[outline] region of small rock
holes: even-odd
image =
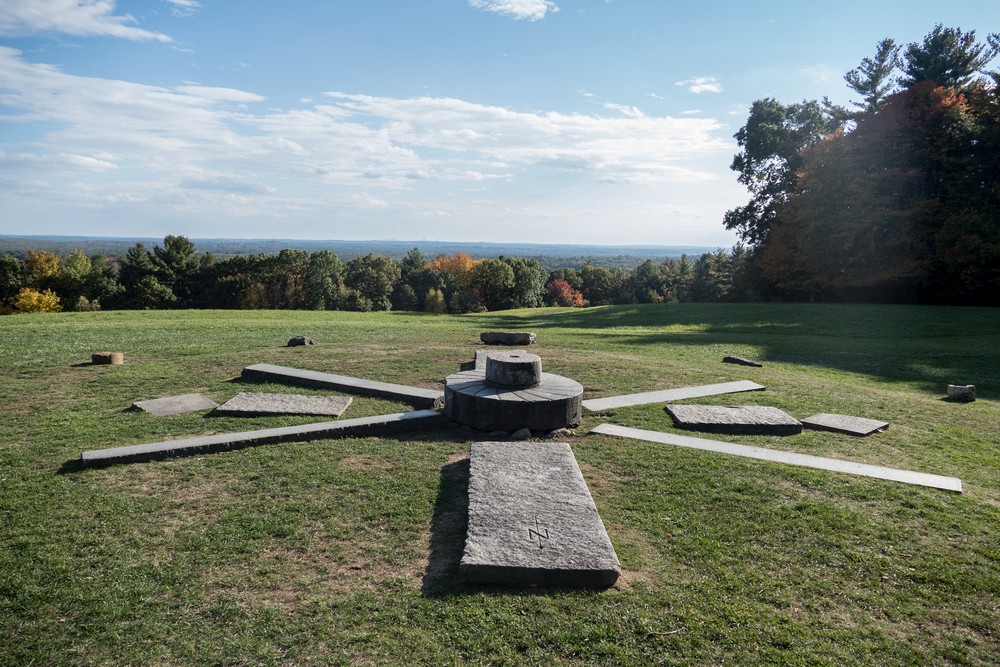
[[[721,360],[725,363],[737,364],[740,365],[754,367],[762,367],[762,364],[741,357],[727,356]]]
[[[569,437],[574,435],[574,431],[567,428],[561,428],[554,430],[547,433],[543,436],[548,439]]]
[[[974,402],[976,399],[976,389],[975,385],[951,385],[950,383],[947,387],[947,398],[952,401],[959,402]]]
[[[482,332],[479,339],[484,343],[490,345],[528,345],[536,343],[536,334],[529,332]]]
[[[122,352],[98,352],[92,354],[92,364],[97,365],[109,364],[116,365],[124,364],[124,357]]]
[[[510,440],[515,441],[527,440],[532,438],[532,433],[530,429],[526,428],[521,428],[510,435]]]
[[[292,338],[288,341],[287,346],[290,347],[308,345],[314,345],[316,344],[314,340],[305,336],[300,335]]]

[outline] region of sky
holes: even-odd
[[[789,103],[826,96],[843,105],[857,98],[842,79],[887,36],[903,44],[920,41],[937,23],[985,34],[1000,31],[1000,1],[844,0],[838,3],[628,0],[0,0],[0,234],[148,237],[401,240],[729,247],[738,239],[721,224],[725,211],[745,203],[749,196],[729,167],[738,148],[734,138],[754,100],[770,97]]]

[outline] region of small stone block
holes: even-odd
[[[540,443],[478,442],[472,444],[470,462],[468,534],[458,572],[466,581],[519,587],[530,586],[556,586],[605,588],[615,584],[621,572],[619,561],[570,447],[565,443]]]
[[[835,432],[858,436],[866,436],[886,430],[890,426],[887,422],[852,416],[821,413],[801,420],[802,425],[809,429]]]
[[[287,347],[291,347],[309,345],[314,345],[316,344],[314,340],[308,337],[299,335],[292,338],[287,342]]]
[[[202,395],[197,393],[132,402],[132,407],[157,416],[167,416],[217,408],[218,404]]]
[[[786,413],[776,408],[764,406],[725,406],[685,405],[668,405],[664,408],[672,417],[678,428],[708,432],[747,435],[789,435],[801,433],[802,424]]]
[[[536,334],[529,332],[482,332],[479,339],[484,343],[490,345],[528,345],[536,343]]]
[[[725,363],[735,364],[752,367],[762,367],[762,364],[741,357],[727,356],[721,360]]]
[[[243,415],[314,415],[340,417],[352,402],[352,397],[330,396],[317,396],[252,392],[242,392],[217,408],[216,414]]]
[[[124,364],[124,356],[122,352],[98,352],[91,355],[93,365],[105,365],[109,364],[114,365],[119,365]]]
[[[949,384],[947,387],[947,396],[948,400],[958,402],[974,402],[976,399],[976,389],[975,385],[953,385]]]

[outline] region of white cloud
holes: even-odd
[[[548,14],[558,12],[559,8],[555,3],[548,0],[469,0],[469,5],[477,9],[510,17],[519,20],[537,21],[545,18]]]
[[[49,32],[61,33],[80,36],[111,36],[134,40],[153,40],[170,43],[170,36],[135,27],[136,20],[128,14],[120,15],[115,14],[116,4],[113,0],[3,0],[0,4],[0,35],[11,36]]]
[[[675,85],[686,88],[693,93],[699,94],[705,92],[719,93],[723,92],[723,87],[717,77],[707,76],[700,76],[682,81],[678,81]]]
[[[798,71],[813,83],[824,83],[840,79],[841,75],[837,72],[828,66],[823,64],[819,64],[804,68]]]
[[[175,16],[182,17],[190,16],[198,12],[201,8],[200,3],[196,0],[165,0],[172,5],[172,11]]]
[[[294,109],[261,109],[262,96],[238,89],[202,86],[187,82],[171,88],[118,80],[76,76],[53,66],[28,62],[17,49],[0,46],[0,70],[4,76],[0,104],[9,112],[0,116],[0,163],[5,179],[0,205],[9,210],[62,210],[67,220],[78,207],[110,219],[109,206],[126,219],[213,221],[212,234],[244,236],[249,232],[237,220],[328,219],[332,215],[352,220],[356,234],[371,229],[365,212],[396,223],[447,213],[456,238],[469,238],[462,221],[487,220],[502,226],[498,205],[473,202],[469,197],[509,202],[512,189],[526,211],[552,206],[545,214],[560,219],[552,199],[557,194],[573,212],[587,206],[616,216],[616,205],[610,195],[599,205],[589,200],[611,190],[630,200],[646,187],[659,198],[673,198],[719,180],[711,164],[727,164],[734,147],[727,127],[714,119],[647,115],[632,106],[613,105],[596,114],[524,111],[441,97],[395,98],[337,92],[303,98]],[[45,127],[44,133],[15,143],[16,129]],[[520,214],[528,231],[544,215]],[[39,185],[40,172],[54,185]],[[140,230],[123,228],[120,233],[133,234]],[[196,227],[185,233],[205,234]]]

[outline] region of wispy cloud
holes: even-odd
[[[518,20],[537,21],[543,19],[549,14],[559,12],[559,7],[553,2],[549,0],[469,0],[469,5],[477,9],[510,17]]]
[[[714,119],[647,115],[632,106],[610,105],[600,114],[524,111],[444,97],[383,97],[334,91],[304,98],[291,109],[261,108],[264,97],[251,91],[186,84],[170,87],[72,75],[54,66],[29,62],[16,49],[0,46],[0,72],[5,73],[0,102],[8,112],[0,117],[0,127],[15,123],[44,123],[45,133],[32,137],[30,144],[0,144],[10,152],[0,154],[5,179],[0,205],[45,201],[45,206],[99,211],[104,207],[140,206],[152,215],[201,220],[272,219],[355,215],[358,192],[366,193],[365,208],[407,220],[441,217],[435,212],[451,212],[454,221],[499,214],[496,206],[478,203],[459,193],[477,191],[476,199],[502,198],[511,186],[523,193],[539,190],[552,181],[578,184],[584,195],[565,193],[566,205],[578,206],[596,194],[597,183],[608,189],[652,186],[688,190],[717,178],[705,165],[723,160],[734,150],[726,126]],[[37,181],[39,172],[59,173],[59,186],[47,190]]]
[[[705,92],[719,93],[723,92],[723,87],[717,78],[712,76],[700,76],[677,82],[675,85],[686,88],[693,93],[699,94]]]
[[[170,42],[171,38],[165,34],[149,31],[135,26],[136,20],[128,14],[116,14],[116,3],[112,0],[3,0],[0,4],[0,35],[11,36],[51,32],[80,36],[110,36],[134,40],[151,40]]]
[[[201,8],[200,3],[196,0],[166,0],[172,7],[172,11],[175,16],[182,17],[190,16],[198,12]]]

